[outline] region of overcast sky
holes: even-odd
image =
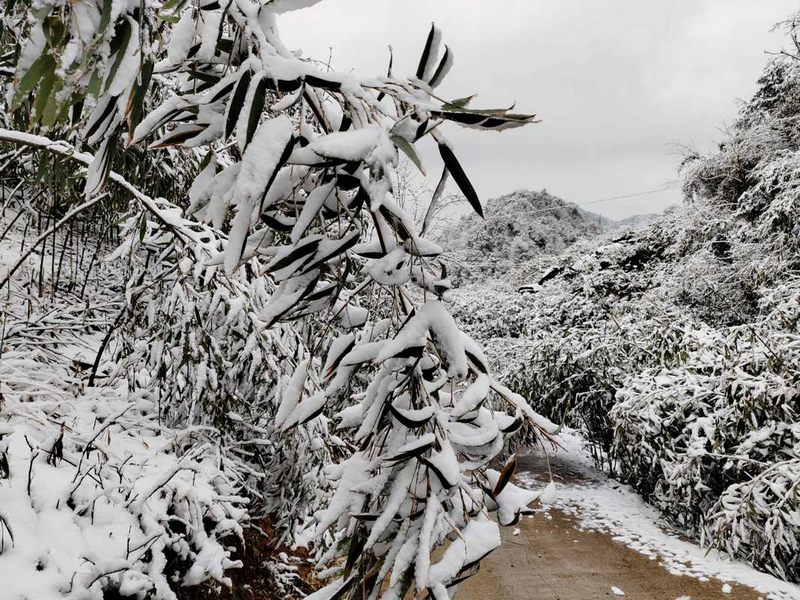
[[[491,198],[520,188],[543,189],[611,218],[658,211],[681,200],[676,169],[683,144],[708,152],[737,113],[737,98],[746,98],[755,90],[755,82],[768,57],[764,50],[779,50],[785,41],[780,33],[770,33],[771,26],[798,8],[792,0],[356,0],[324,0],[315,6],[279,17],[282,36],[289,47],[302,49],[305,55],[326,59],[332,47],[334,68],[366,76],[384,74],[388,60],[387,43],[395,49],[395,74],[413,74],[431,21],[435,21],[455,55],[455,65],[439,90],[444,97],[455,98],[478,92],[474,107],[498,108],[516,102],[516,111],[537,113],[542,123],[501,133],[468,131],[451,125],[446,132],[481,198]],[[664,192],[616,200],[606,198],[667,188]],[[435,154],[428,153],[435,173],[439,168]]]

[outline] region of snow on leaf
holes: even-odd
[[[333,158],[348,161],[355,161],[364,160],[379,144],[383,138],[391,145],[384,129],[376,124],[356,130],[331,133],[321,137],[311,143],[310,148],[314,153],[326,158]]]
[[[444,584],[456,578],[464,568],[478,561],[500,545],[500,535],[498,525],[484,516],[480,516],[469,521],[459,537],[451,543],[440,560],[431,566],[427,574],[424,585],[431,587],[440,584]]]
[[[294,411],[300,401],[303,394],[305,381],[307,376],[308,360],[304,360],[296,366],[291,378],[288,382],[275,417],[275,428],[282,428]]]
[[[418,308],[416,313],[406,324],[396,337],[385,344],[375,359],[376,362],[382,362],[410,348],[424,346],[426,342],[426,336],[430,332],[448,366],[448,375],[457,379],[465,376],[467,372],[467,360],[461,335],[452,317],[440,302],[433,300],[429,300]]]
[[[392,484],[390,493],[383,505],[382,510],[378,518],[372,526],[371,530],[364,547],[368,549],[372,548],[382,535],[403,504],[408,501],[408,491],[416,471],[416,465],[412,462],[404,467],[396,476]]]

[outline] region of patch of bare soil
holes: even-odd
[[[322,586],[314,575],[313,563],[305,549],[291,550],[287,547],[274,545],[274,541],[277,537],[269,520],[265,519],[245,529],[244,534],[245,542],[243,548],[241,543],[237,543],[237,554],[231,558],[243,561],[243,568],[229,570],[225,574],[232,579],[232,586],[228,588],[215,583],[209,582],[199,586],[176,590],[179,600],[298,600]],[[285,554],[288,560],[281,559],[280,554]]]

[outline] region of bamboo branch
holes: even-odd
[[[161,198],[155,199],[141,191],[116,171],[110,171],[108,178],[127,191],[149,212],[158,220],[186,242],[194,241],[195,237],[194,233],[182,222],[181,209]],[[54,141],[45,137],[3,128],[0,128],[0,141],[36,147],[74,160],[88,167],[94,160],[94,155],[79,151],[69,144],[62,141]]]

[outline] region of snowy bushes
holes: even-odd
[[[234,566],[226,546],[242,533],[239,523],[244,517],[243,503],[218,467],[218,457],[211,446],[188,448],[179,437],[162,434],[157,423],[149,418],[147,404],[119,389],[93,389],[76,397],[68,390],[48,390],[48,397],[32,400],[25,394],[42,392],[41,381],[22,383],[32,369],[41,370],[42,364],[13,354],[0,359],[5,414],[11,419],[2,426],[13,431],[3,437],[10,474],[0,482],[0,511],[4,531],[1,536],[0,565],[6,597],[53,599],[68,596],[103,599],[115,590],[122,596],[172,598],[171,586],[196,584],[211,577],[225,583],[224,570]]]
[[[539,336],[533,343],[525,364],[510,376],[509,386],[525,396],[535,398],[536,408],[553,420],[583,430],[596,462],[614,472],[616,458],[613,449],[613,424],[609,417],[609,412],[616,402],[616,394],[629,374],[652,362],[660,347],[683,338],[684,332],[676,329],[659,328],[635,337],[630,323],[626,322],[623,329],[593,329],[589,327],[574,328],[557,336]]]
[[[276,429],[274,423],[279,400],[289,381],[282,363],[303,359],[304,345],[297,332],[282,325],[263,331],[258,315],[275,289],[267,279],[248,279],[247,272],[258,272],[263,268],[257,259],[251,259],[245,268],[230,276],[207,270],[193,261],[188,253],[144,214],[127,225],[142,235],[130,236],[131,243],[118,251],[129,266],[126,306],[112,340],[118,360],[127,371],[131,389],[145,389],[158,410],[158,421],[169,427],[191,427],[193,440],[204,440],[217,446],[228,474],[251,499],[250,513],[267,513],[285,538],[320,505],[325,482],[320,469],[329,459],[323,443],[327,436],[326,425],[321,421],[285,434]],[[194,249],[212,257],[221,244],[209,229],[203,234],[206,241]]]
[[[615,424],[615,445],[622,478],[632,483],[674,521],[692,533],[785,578],[798,581],[797,542],[800,533],[798,481],[792,478],[800,452],[800,335],[796,332],[759,332],[747,327],[734,330],[726,339],[710,338],[705,346],[691,353],[686,365],[680,369],[647,372],[628,382],[610,416]]]
[[[609,416],[615,425],[615,451],[623,478],[631,482],[669,517],[692,534],[793,582],[800,579],[797,548],[800,531],[797,464],[800,448],[800,348],[797,225],[800,220],[796,123],[797,60],[783,57],[771,63],[755,97],[747,106],[717,155],[690,164],[686,185],[702,208],[677,239],[676,263],[661,288],[710,327],[687,352],[686,362],[677,369],[654,363],[641,373],[633,372],[617,393],[618,402]],[[717,216],[704,216],[705,206]]]
[[[725,490],[717,503],[706,518],[702,534],[706,542],[719,547],[733,555],[743,557],[758,567],[774,573],[780,577],[793,581],[800,580],[800,541],[800,460],[792,459],[774,463],[746,482],[732,485]],[[794,431],[795,440],[800,438],[800,432]]]
[[[800,286],[795,275],[779,269],[794,255],[780,250],[779,233],[769,229],[757,247],[750,237],[753,233],[729,216],[732,265],[708,250],[703,240],[716,239],[718,228],[705,228],[702,212],[674,215],[631,233],[613,244],[588,253],[584,243],[556,260],[553,270],[538,262],[526,268],[537,275],[528,296],[520,297],[495,281],[491,291],[478,285],[456,293],[457,315],[472,333],[486,342],[508,386],[531,398],[533,406],[554,421],[580,428],[595,450],[595,459],[633,485],[685,531],[783,577],[797,581],[798,499],[797,470],[800,397]],[[646,261],[634,261],[641,247],[659,248],[660,231],[677,230],[673,243]],[[745,289],[753,290],[746,312],[732,302]],[[481,336],[509,332],[508,320],[514,323],[515,334],[506,339],[485,339]],[[479,306],[486,296],[505,306]]]
[[[695,260],[694,269],[681,271],[683,278],[703,277],[709,298],[703,316],[726,314],[735,327],[716,331],[702,347],[690,351],[686,366],[678,370],[651,370],[632,378],[619,394],[620,401],[611,414],[616,424],[616,446],[624,475],[651,498],[665,513],[710,544],[716,545],[788,580],[799,581],[800,498],[798,468],[800,453],[800,362],[798,228],[800,221],[800,189],[797,128],[800,61],[787,54],[769,63],[755,96],[747,103],[718,154],[689,162],[685,188],[722,211],[720,232],[711,248],[725,265],[712,276]],[[787,22],[795,35],[797,19]]]
[[[238,485],[221,467],[219,451],[213,444],[196,443],[192,429],[170,429],[160,422],[155,405],[142,393],[131,393],[124,382],[110,376],[116,365],[108,364],[99,370],[102,386],[86,387],[100,337],[118,307],[113,296],[121,274],[105,266],[84,280],[86,299],[80,286],[57,286],[58,271],[52,268],[70,236],[70,231],[56,235],[58,243],[44,245],[16,271],[8,283],[0,313],[0,571],[4,598],[56,599],[68,596],[100,599],[118,596],[174,599],[173,589],[213,578],[221,585],[228,581],[223,571],[236,565],[229,547],[241,537],[241,525],[247,518],[247,499],[238,496]],[[5,277],[30,242],[21,235],[34,219],[24,213],[16,229],[6,230],[0,245],[0,278]],[[15,222],[14,211],[10,210],[3,222]],[[66,249],[71,262],[76,250]]]
[[[136,409],[136,404],[88,397],[64,402],[57,412],[52,405],[37,407],[43,419],[60,421],[64,425],[38,429],[31,426],[31,407],[25,407],[25,422],[12,418],[10,423],[15,430],[7,439],[10,476],[0,489],[6,531],[2,569],[8,597],[59,598],[70,594],[90,598],[104,598],[113,590],[124,596],[172,598],[171,585],[194,585],[211,577],[225,583],[224,570],[234,566],[224,539],[241,535],[242,503],[217,467],[218,458],[209,447],[180,456],[175,454],[175,438],[158,434],[157,426]],[[12,400],[7,407],[10,413],[19,412]]]
[[[103,599],[113,592],[132,597],[174,598],[171,586],[196,584],[211,577],[225,583],[224,570],[236,565],[227,546],[240,537],[246,499],[238,497],[226,474],[219,470],[219,456],[211,445],[190,444],[191,431],[164,431],[152,417],[152,406],[140,395],[130,395],[123,385],[83,390],[65,369],[58,370],[43,353],[10,351],[0,357],[0,396],[3,400],[2,448],[7,461],[0,483],[0,572],[7,598],[55,599],[68,596]]]
[[[592,241],[582,242],[557,259],[541,259],[521,266],[510,278],[532,281],[528,293],[520,294],[502,281],[462,288],[454,292],[455,313],[467,331],[485,344],[494,367],[512,389],[531,399],[537,409],[554,421],[581,429],[591,443],[596,460],[613,469],[612,429],[607,413],[615,401],[615,394],[629,375],[646,365],[659,364],[678,365],[684,358],[692,327],[674,307],[659,305],[647,299],[656,278],[655,268],[663,264],[667,253],[664,238],[672,223],[667,223],[647,231],[646,237],[627,232],[594,249]]]
[[[531,296],[521,294],[499,281],[494,286],[492,281],[488,286],[478,285],[460,288],[452,294],[454,309],[462,326],[474,337],[486,341],[500,338],[505,344],[508,339],[524,339],[533,334],[532,321],[527,315],[538,306]],[[494,302],[486,302],[488,293]]]

